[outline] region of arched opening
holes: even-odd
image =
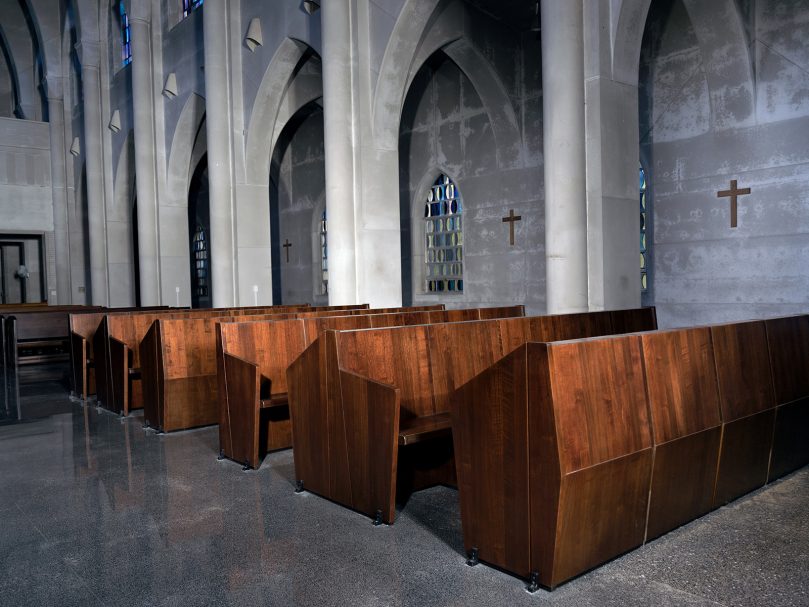
[[[325,193],[325,155],[323,139],[323,111],[320,105],[313,101],[305,105],[290,119],[281,132],[271,158],[269,196],[273,299],[273,303],[322,303],[328,299],[320,281],[313,281],[313,275],[321,273],[321,223]]]
[[[210,228],[209,191],[207,153],[202,158],[197,165],[192,176],[188,196],[188,233],[190,237],[189,249],[190,253],[191,302],[192,308],[208,308],[212,306],[212,278],[210,270]]]

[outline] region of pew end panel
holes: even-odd
[[[774,480],[809,463],[809,314],[765,321],[770,360],[777,405],[773,445],[768,480]]]
[[[109,337],[108,348],[110,364],[109,379],[112,388],[107,390],[111,397],[104,404],[105,408],[123,415],[128,408],[131,387],[130,374],[132,357],[129,349],[126,344],[114,337]]]
[[[400,393],[398,388],[340,369],[341,409],[342,417],[345,421],[345,436],[350,500],[344,503],[354,509],[387,524],[392,524],[395,517],[396,491],[396,474],[398,459],[398,438],[400,403]]]
[[[776,405],[765,324],[762,320],[710,326],[717,373],[722,419],[722,435],[720,457],[714,497],[714,506],[718,507],[764,485],[767,480],[772,447]]]
[[[162,365],[162,352],[160,346],[160,324],[155,322],[141,341],[139,348],[143,380],[142,384],[144,408],[144,417],[145,425],[159,431],[162,426],[162,396],[164,379]]]
[[[303,352],[288,368],[286,373],[288,390],[288,398],[292,429],[293,456],[296,482],[303,485],[306,490],[325,496],[329,496],[330,480],[330,473],[328,427],[326,404],[326,380],[321,369],[321,362],[324,358],[325,340],[321,337],[308,346]]]
[[[717,379],[710,328],[704,327],[641,334],[641,339],[655,450],[646,537],[648,541],[703,515],[712,509],[714,489],[720,452],[721,420]]]
[[[83,400],[87,399],[89,389],[88,386],[88,351],[86,338],[72,331],[70,337],[71,369],[72,367],[71,380],[71,390],[73,394]]]
[[[527,579],[531,572],[529,526],[529,489],[527,371],[527,348],[523,345],[460,387],[453,395],[451,401],[452,426],[465,553],[473,559],[479,559]],[[556,458],[544,457],[537,462],[542,468],[536,473],[552,484],[559,483],[559,468],[553,464]],[[555,436],[550,436],[548,445],[555,454]],[[542,513],[555,519],[555,510],[550,503],[551,512]]]
[[[259,428],[261,377],[257,365],[225,352],[224,356],[225,378],[228,394],[228,406],[225,413],[226,427],[229,435],[224,443],[220,441],[220,453],[230,459],[255,469],[260,466],[259,439]]]
[[[551,588],[642,544],[644,539],[653,454],[647,395],[644,381],[640,341],[635,335],[542,344],[528,343],[529,394],[528,405],[530,502],[531,567],[541,585]],[[549,481],[553,474],[542,467],[547,456],[559,464],[560,482],[555,486]],[[554,436],[557,448],[555,459],[550,449]]]

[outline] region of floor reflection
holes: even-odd
[[[313,495],[294,493],[294,463],[291,450],[269,454],[258,471],[243,472],[237,463],[217,460],[219,431],[214,427],[160,436],[144,427],[140,411],[125,419],[93,405],[70,400],[62,383],[21,384],[19,406],[6,407],[0,438],[0,604],[19,605],[483,605],[599,605],[605,597],[624,606],[656,604],[788,604],[784,598],[806,596],[805,546],[809,544],[809,470],[804,470],[565,585],[554,592],[528,596],[519,580],[484,566],[468,568],[464,563],[457,491],[441,487],[414,493],[391,527],[374,527],[368,518]]]

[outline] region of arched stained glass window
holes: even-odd
[[[642,166],[639,169],[639,188],[640,210],[640,267],[641,293],[648,291],[648,276],[647,272],[648,266],[647,233],[647,221],[648,217],[647,200],[647,184],[645,171]]]
[[[322,214],[319,226],[321,261],[321,295],[328,295],[328,259],[327,236],[327,227],[326,210],[324,210]]]
[[[441,174],[430,188],[427,194],[424,213],[425,223],[425,258],[426,270],[425,291],[430,292],[463,292],[463,255],[462,204],[460,194],[456,186],[447,175]]]
[[[183,0],[183,17],[187,17],[192,11],[196,9],[202,5],[204,0]]]
[[[131,33],[128,18],[123,0],[119,1],[119,7],[122,47],[122,65],[125,66],[131,63],[132,59],[131,42]]]
[[[193,247],[195,263],[195,283],[193,287],[198,297],[205,297],[208,295],[209,275],[208,242],[204,228],[198,225],[195,231],[193,241]]]

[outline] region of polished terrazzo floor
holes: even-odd
[[[217,461],[218,440],[216,427],[163,436],[143,429],[140,415],[124,418],[70,401],[60,384],[46,382],[22,388],[18,417],[38,419],[0,426],[0,606],[100,605],[229,605],[473,606],[506,605],[623,606],[646,605],[809,606],[809,467],[550,592],[527,594],[520,580],[485,566],[470,568],[464,565],[457,493],[441,487],[415,494],[400,512],[395,526],[374,528],[368,519],[315,496],[294,493],[292,451],[271,454],[258,471],[244,472],[234,463]]]

